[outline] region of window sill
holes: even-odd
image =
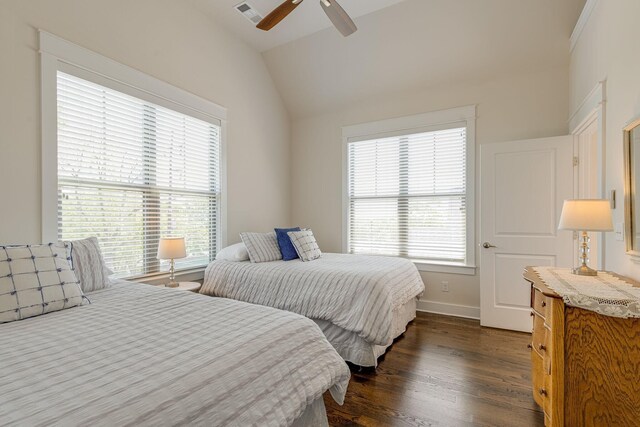
[[[429,272],[466,275],[476,275],[476,265],[468,265],[453,263],[434,263],[417,260],[412,260],[416,266],[419,271],[424,272]]]
[[[194,268],[176,271],[175,276],[177,282],[201,282],[204,278],[204,272],[207,267],[197,267],[199,268]],[[144,283],[154,285],[161,285],[166,283],[169,278],[169,272],[163,272],[161,273],[157,273],[126,278],[125,280]]]

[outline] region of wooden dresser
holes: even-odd
[[[546,426],[640,426],[640,319],[624,319],[602,315],[595,312],[565,305],[561,297],[549,288],[531,269],[527,268],[523,276],[531,285],[531,302],[533,322],[531,349],[533,396],[544,412]],[[633,281],[621,278],[636,286],[640,285]]]

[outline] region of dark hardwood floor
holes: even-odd
[[[530,382],[530,354],[526,347],[531,335],[481,327],[477,321],[423,313],[419,313],[417,318],[381,359],[376,370],[369,369],[359,372],[354,366],[344,406],[339,406],[326,393],[325,398],[330,425],[337,426],[543,426],[543,414],[533,401]]]

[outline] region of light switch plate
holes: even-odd
[[[618,222],[620,223],[616,223],[614,228],[615,238],[618,241],[624,241],[624,222]]]

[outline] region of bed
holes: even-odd
[[[407,325],[416,316],[416,300],[424,291],[424,285],[414,263],[403,258],[324,253],[321,258],[306,263],[299,260],[256,263],[219,260],[213,261],[206,269],[204,282],[200,292],[212,296],[228,298],[294,312],[310,318],[318,324],[331,344],[345,360],[363,367],[377,366],[377,359],[406,329]]]
[[[316,324],[299,315],[221,298],[211,298],[188,292],[127,282],[116,282],[109,288],[87,294],[90,304],[0,325],[0,396],[0,419],[2,425],[30,426],[61,425],[169,425],[292,426],[328,425],[322,397],[327,389],[339,404],[343,401],[350,375],[348,367],[323,336]]]

